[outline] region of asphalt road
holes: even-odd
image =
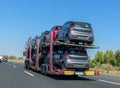
[[[74,78],[75,77],[58,76],[45,76],[40,74],[40,73],[29,70],[24,69],[24,66],[21,64],[9,62],[5,63],[0,63],[0,88],[120,88],[120,77],[114,76],[105,75],[101,75],[97,77],[93,76]]]

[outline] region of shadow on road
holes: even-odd
[[[83,76],[78,76],[74,75],[74,76],[60,75],[49,75],[45,76],[47,75],[42,75],[39,71],[31,70],[34,72],[40,75],[41,76],[52,79],[59,80],[75,80],[88,81],[97,81],[95,79],[91,79]]]
[[[62,76],[58,75],[59,76],[55,75],[48,75],[47,77],[57,80],[76,80],[89,81],[96,81],[93,79],[86,78],[84,77],[72,76],[68,76],[60,75]]]

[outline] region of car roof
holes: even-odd
[[[69,21],[67,22],[76,23],[84,23],[89,24],[91,23],[79,21]]]

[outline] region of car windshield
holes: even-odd
[[[90,24],[89,23],[77,22],[75,24],[74,22],[74,27],[79,27],[88,29],[92,29]]]
[[[72,49],[67,51],[68,54],[79,55],[85,55],[86,56],[87,55],[86,51],[80,50]]]

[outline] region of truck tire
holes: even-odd
[[[27,69],[27,65],[25,65],[24,68]]]
[[[48,75],[47,72],[46,65],[44,68],[44,75],[48,76],[46,75]]]
[[[43,66],[41,66],[41,74],[43,75],[44,74],[43,70]]]
[[[24,64],[24,68],[27,69],[27,64],[25,60]]]
[[[25,63],[25,69],[31,70],[29,69],[31,69],[28,61],[26,62]]]
[[[47,73],[47,69],[45,65],[41,67],[41,74],[44,75],[49,75]]]
[[[27,69],[30,70],[31,69],[29,65],[27,65]]]

